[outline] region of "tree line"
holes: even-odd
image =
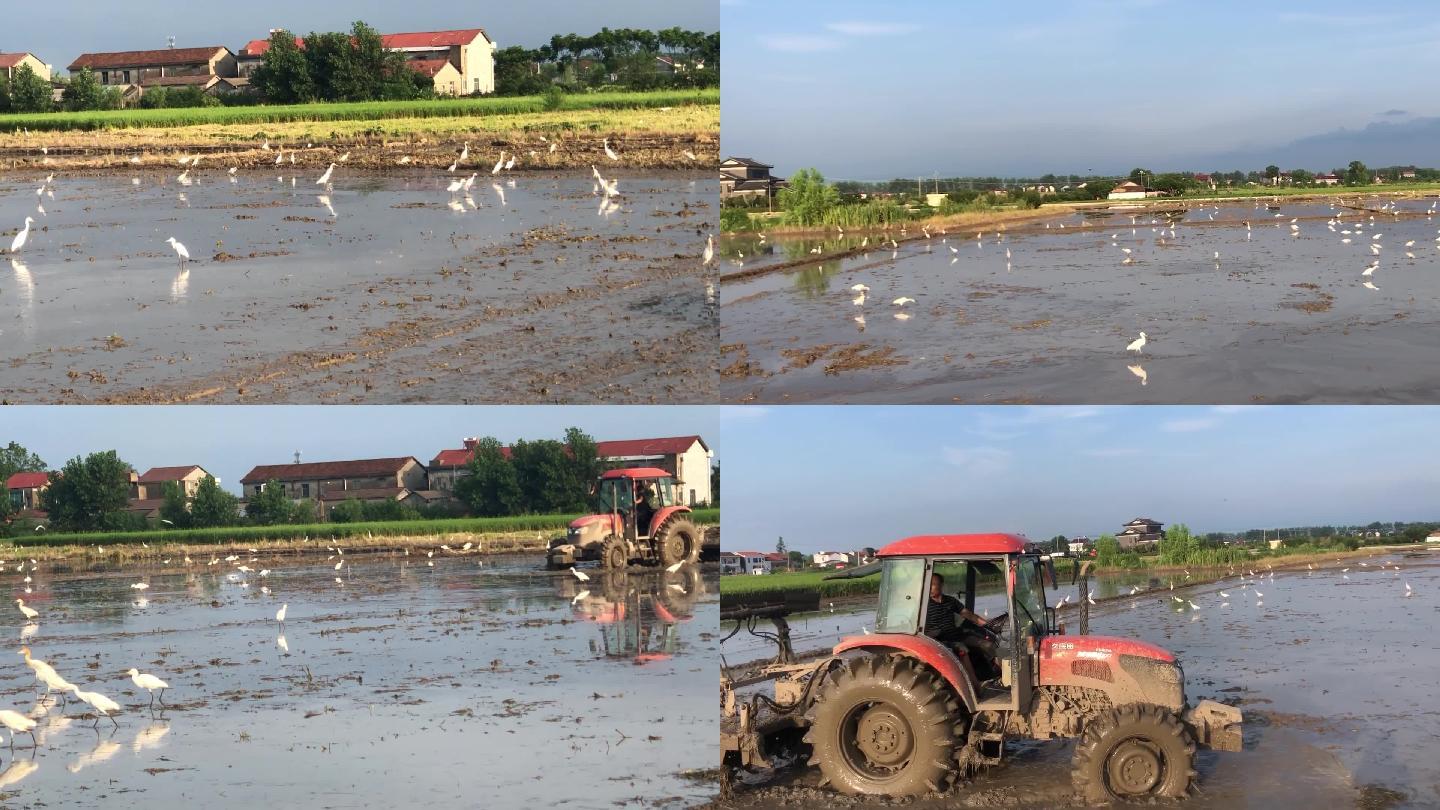
[[[553,86],[573,90],[609,87],[639,91],[665,88],[714,87],[719,84],[720,35],[676,28],[657,30],[603,28],[600,32],[587,36],[571,34],[553,36],[548,43],[532,50],[516,45],[496,51],[496,92],[500,95],[531,95],[543,93]],[[681,67],[673,73],[656,69],[659,56],[673,57]]]
[[[285,30],[273,31],[262,64],[251,77],[252,83],[267,100],[283,104],[308,103],[317,101],[352,102],[387,100],[410,100],[434,95],[432,81],[409,67],[404,53],[387,51],[377,30],[362,21],[356,21],[349,32],[310,33],[304,37],[304,48],[297,44],[295,34]]]

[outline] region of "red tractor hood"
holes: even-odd
[[[1171,664],[1177,659],[1172,653],[1156,645],[1129,638],[1094,635],[1045,636],[1041,644],[1041,658],[1079,658],[1108,659],[1117,655],[1130,655],[1154,659]]]
[[[606,525],[613,531],[615,530],[614,521],[615,516],[611,514],[607,513],[605,514],[596,514],[583,516],[572,521],[569,525],[570,528],[578,529],[594,523],[600,522]]]

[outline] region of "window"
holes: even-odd
[[[880,633],[895,633],[914,634],[918,629],[923,589],[921,580],[925,571],[925,559],[916,558],[886,560],[882,574],[880,603],[876,616],[876,631]]]
[[[301,483],[302,497],[310,497],[310,483]]]
[[[695,489],[689,489],[689,504],[692,506],[698,505],[697,496]]]
[[[263,484],[258,484],[254,486],[254,494],[258,496],[263,490]]]
[[[478,78],[474,78],[474,92],[479,93],[481,90],[481,80]]]

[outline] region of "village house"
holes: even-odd
[[[597,456],[610,468],[656,467],[672,474],[676,481],[678,500],[693,507],[710,505],[712,498],[712,452],[698,434],[692,436],[597,442]],[[433,490],[446,493],[452,492],[457,479],[467,474],[467,469],[479,440],[475,438],[465,438],[462,448],[442,450],[431,461],[427,469]],[[510,448],[504,447],[501,452],[506,458],[510,458]]]
[[[1336,186],[1341,182],[1341,178],[1334,174],[1319,174],[1314,177],[1314,183],[1317,185]]]
[[[851,564],[852,555],[846,552],[830,551],[823,551],[821,552],[816,552],[811,555],[812,564],[818,567],[824,567],[845,566]]]
[[[88,67],[103,86],[121,88],[122,95],[128,102],[137,99],[149,87],[195,87],[209,92],[224,78],[237,76],[237,59],[230,49],[219,46],[188,48],[171,48],[155,50],[83,54],[71,63],[68,69],[72,75]]]
[[[778,571],[789,571],[791,563],[789,555],[776,552],[765,554],[765,560],[769,564],[771,572]]]
[[[1116,536],[1120,549],[1128,550],[1152,547],[1164,539],[1163,523],[1146,518],[1136,518],[1126,524]]]
[[[1162,192],[1156,190],[1148,189],[1133,181],[1127,180],[1120,183],[1108,194],[1107,199],[1113,200],[1142,199],[1161,196]]]
[[[765,553],[753,551],[721,552],[721,574],[767,574],[771,572],[771,564]]]
[[[336,505],[351,498],[364,502],[380,502],[392,500],[419,505],[437,496],[428,491],[428,478],[424,466],[415,457],[397,457],[346,461],[314,462],[256,466],[241,479],[243,492],[249,498],[256,497],[272,479],[284,488],[288,497],[294,501],[313,500],[323,503],[326,515]]]
[[[194,497],[201,482],[210,474],[198,465],[173,467],[160,467],[152,468],[136,478],[132,493],[133,500],[163,499],[165,484],[174,483],[180,485],[187,500]],[[221,480],[216,478],[217,484]]]
[[[492,94],[495,90],[494,61],[496,45],[482,28],[443,31],[381,34],[382,45],[388,51],[404,53],[410,67],[433,81],[436,93],[447,95]],[[262,63],[271,43],[268,38],[249,41],[238,54],[238,75],[249,78]],[[297,45],[304,48],[304,39],[297,37]]]
[[[1414,180],[1417,176],[1417,172],[1416,168],[1412,166],[1413,167],[1405,167],[1400,170],[1399,174],[1399,178],[1403,180]]]
[[[731,157],[724,160],[720,165],[721,201],[732,198],[757,199],[763,198],[772,202],[779,190],[788,186],[788,182],[771,175],[770,170],[774,167],[748,158]]]
[[[1092,545],[1092,541],[1088,537],[1081,536],[1070,538],[1067,542],[1067,549],[1069,553],[1075,556],[1080,556],[1088,554]]]
[[[49,472],[19,472],[11,475],[6,482],[7,493],[11,504],[14,509],[35,511],[41,509],[41,493],[49,487]]]
[[[52,79],[52,71],[51,66],[41,61],[31,53],[10,53],[0,54],[0,71],[8,81],[13,81],[16,72],[23,65],[28,65],[36,76],[48,82]]]

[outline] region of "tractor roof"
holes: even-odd
[[[1028,541],[1015,535],[999,533],[983,534],[924,535],[910,537],[890,543],[878,551],[878,557],[927,555],[1014,554],[1023,553]]]
[[[674,477],[671,473],[659,468],[643,467],[641,468],[629,468],[610,470],[602,474],[601,479],[627,478],[632,479],[646,479],[666,477]]]

